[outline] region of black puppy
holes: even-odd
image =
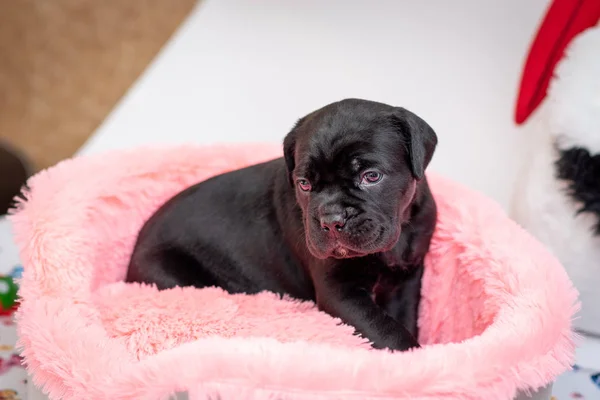
[[[315,301],[320,309],[352,326],[376,347],[403,350],[417,346],[417,317],[424,260],[436,222],[436,207],[424,175],[437,143],[436,134],[426,122],[407,110],[365,100],[347,99],[327,106],[302,118],[284,140],[284,158],[223,174],[191,187],[172,198],[153,215],[141,230],[129,266],[127,281],[153,283],[160,289],[182,286],[219,286],[232,293],[255,293],[266,290],[300,299]]]

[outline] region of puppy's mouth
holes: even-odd
[[[381,226],[373,236],[364,242],[359,244],[353,244],[339,238],[334,238],[324,241],[314,241],[309,237],[307,237],[307,242],[310,252],[316,257],[322,259],[330,258],[341,259],[354,258],[361,257],[384,250],[381,248],[380,243],[385,233],[385,229]],[[321,244],[315,246],[315,242]]]
[[[357,252],[355,251],[342,246],[337,246],[339,247],[335,247],[331,253],[331,257],[338,259],[352,258],[359,257],[366,255],[367,254]]]

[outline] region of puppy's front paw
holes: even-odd
[[[404,340],[405,348],[401,349],[399,349],[403,351],[415,348],[419,348],[421,347],[417,340],[413,338],[408,339],[410,340]]]
[[[395,337],[393,338],[387,338],[373,343],[373,348],[380,349],[388,349],[392,351],[406,351],[410,349],[417,348],[421,347],[419,343],[412,337]]]

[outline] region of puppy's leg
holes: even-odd
[[[354,327],[357,333],[372,342],[374,348],[384,348],[401,351],[420,346],[414,335],[401,323],[389,315],[373,301],[371,294],[372,283],[365,285],[363,281],[343,280],[337,279],[331,274],[325,274],[318,277],[315,281],[316,298],[319,309],[335,317],[339,318],[345,323]]]
[[[421,284],[424,268],[423,263],[413,267],[405,267],[407,272],[402,272],[396,282],[396,286],[391,294],[388,298],[388,302],[384,307],[386,312],[396,320],[405,326],[408,331],[416,338],[418,338],[418,314],[421,297]]]
[[[217,285],[215,278],[192,256],[186,252],[176,248],[162,250],[142,251],[137,252],[132,256],[125,281],[128,282],[136,282],[154,284],[161,290],[177,287],[193,286],[198,288]]]

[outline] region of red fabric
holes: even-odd
[[[563,56],[565,48],[576,35],[589,28],[596,25],[600,18],[600,0],[554,0],[551,4],[531,46],[522,76],[515,113],[515,120],[517,124],[523,123],[539,105],[543,101],[556,64]]]

